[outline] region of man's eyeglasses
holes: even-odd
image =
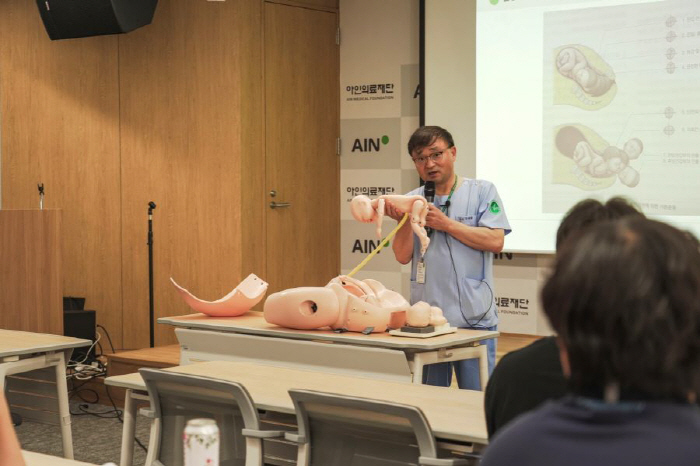
[[[414,164],[420,166],[425,165],[429,158],[432,162],[436,163],[441,161],[445,152],[450,149],[449,147],[441,151],[431,154],[427,156],[417,157],[412,157]]]

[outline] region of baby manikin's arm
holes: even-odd
[[[376,229],[377,237],[380,238],[382,237],[382,224],[385,211],[385,199],[380,197],[377,202],[376,213],[377,213],[376,218]]]

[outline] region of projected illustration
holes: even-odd
[[[700,51],[697,46],[700,27],[700,2],[696,0],[667,0],[613,5],[595,6],[586,2],[578,2],[569,9],[558,9],[544,12],[542,38],[536,38],[542,52],[541,74],[542,107],[541,146],[542,214],[561,214],[581,199],[590,196],[603,199],[618,195],[632,198],[646,214],[682,217],[700,216],[700,93]],[[697,219],[687,220],[695,225]]]
[[[630,162],[639,158],[643,151],[643,142],[637,138],[630,139],[620,148],[610,145],[593,130],[583,125],[564,125],[555,129],[555,134],[553,161],[553,182],[560,184],[569,184],[585,190],[596,190],[610,187],[618,180],[624,185],[632,188],[638,186],[640,179],[640,173],[631,166]]]
[[[555,71],[554,83],[554,103],[572,105],[589,110],[596,110],[606,106],[614,99],[617,89],[614,72],[611,67],[593,50],[582,45],[566,45],[554,50]]]

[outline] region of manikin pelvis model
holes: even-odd
[[[193,295],[187,290],[176,283],[171,276],[171,281],[186,303],[194,310],[214,317],[237,316],[245,313],[262,300],[267,290],[268,284],[252,273],[224,297],[215,301],[207,301],[200,299]]]

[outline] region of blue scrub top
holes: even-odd
[[[430,244],[423,258],[426,267],[425,284],[416,283],[416,270],[420,257],[420,243],[415,233],[411,279],[411,305],[421,300],[441,308],[449,323],[456,327],[491,327],[496,325],[498,320],[493,281],[493,252],[474,250],[441,231],[433,231]],[[494,185],[489,181],[465,179],[453,194],[446,212],[449,218],[470,226],[503,229],[507,235],[511,231],[502,202]],[[434,203],[438,208],[445,205],[448,195],[435,196]],[[412,191],[407,195],[424,194],[424,187]]]

